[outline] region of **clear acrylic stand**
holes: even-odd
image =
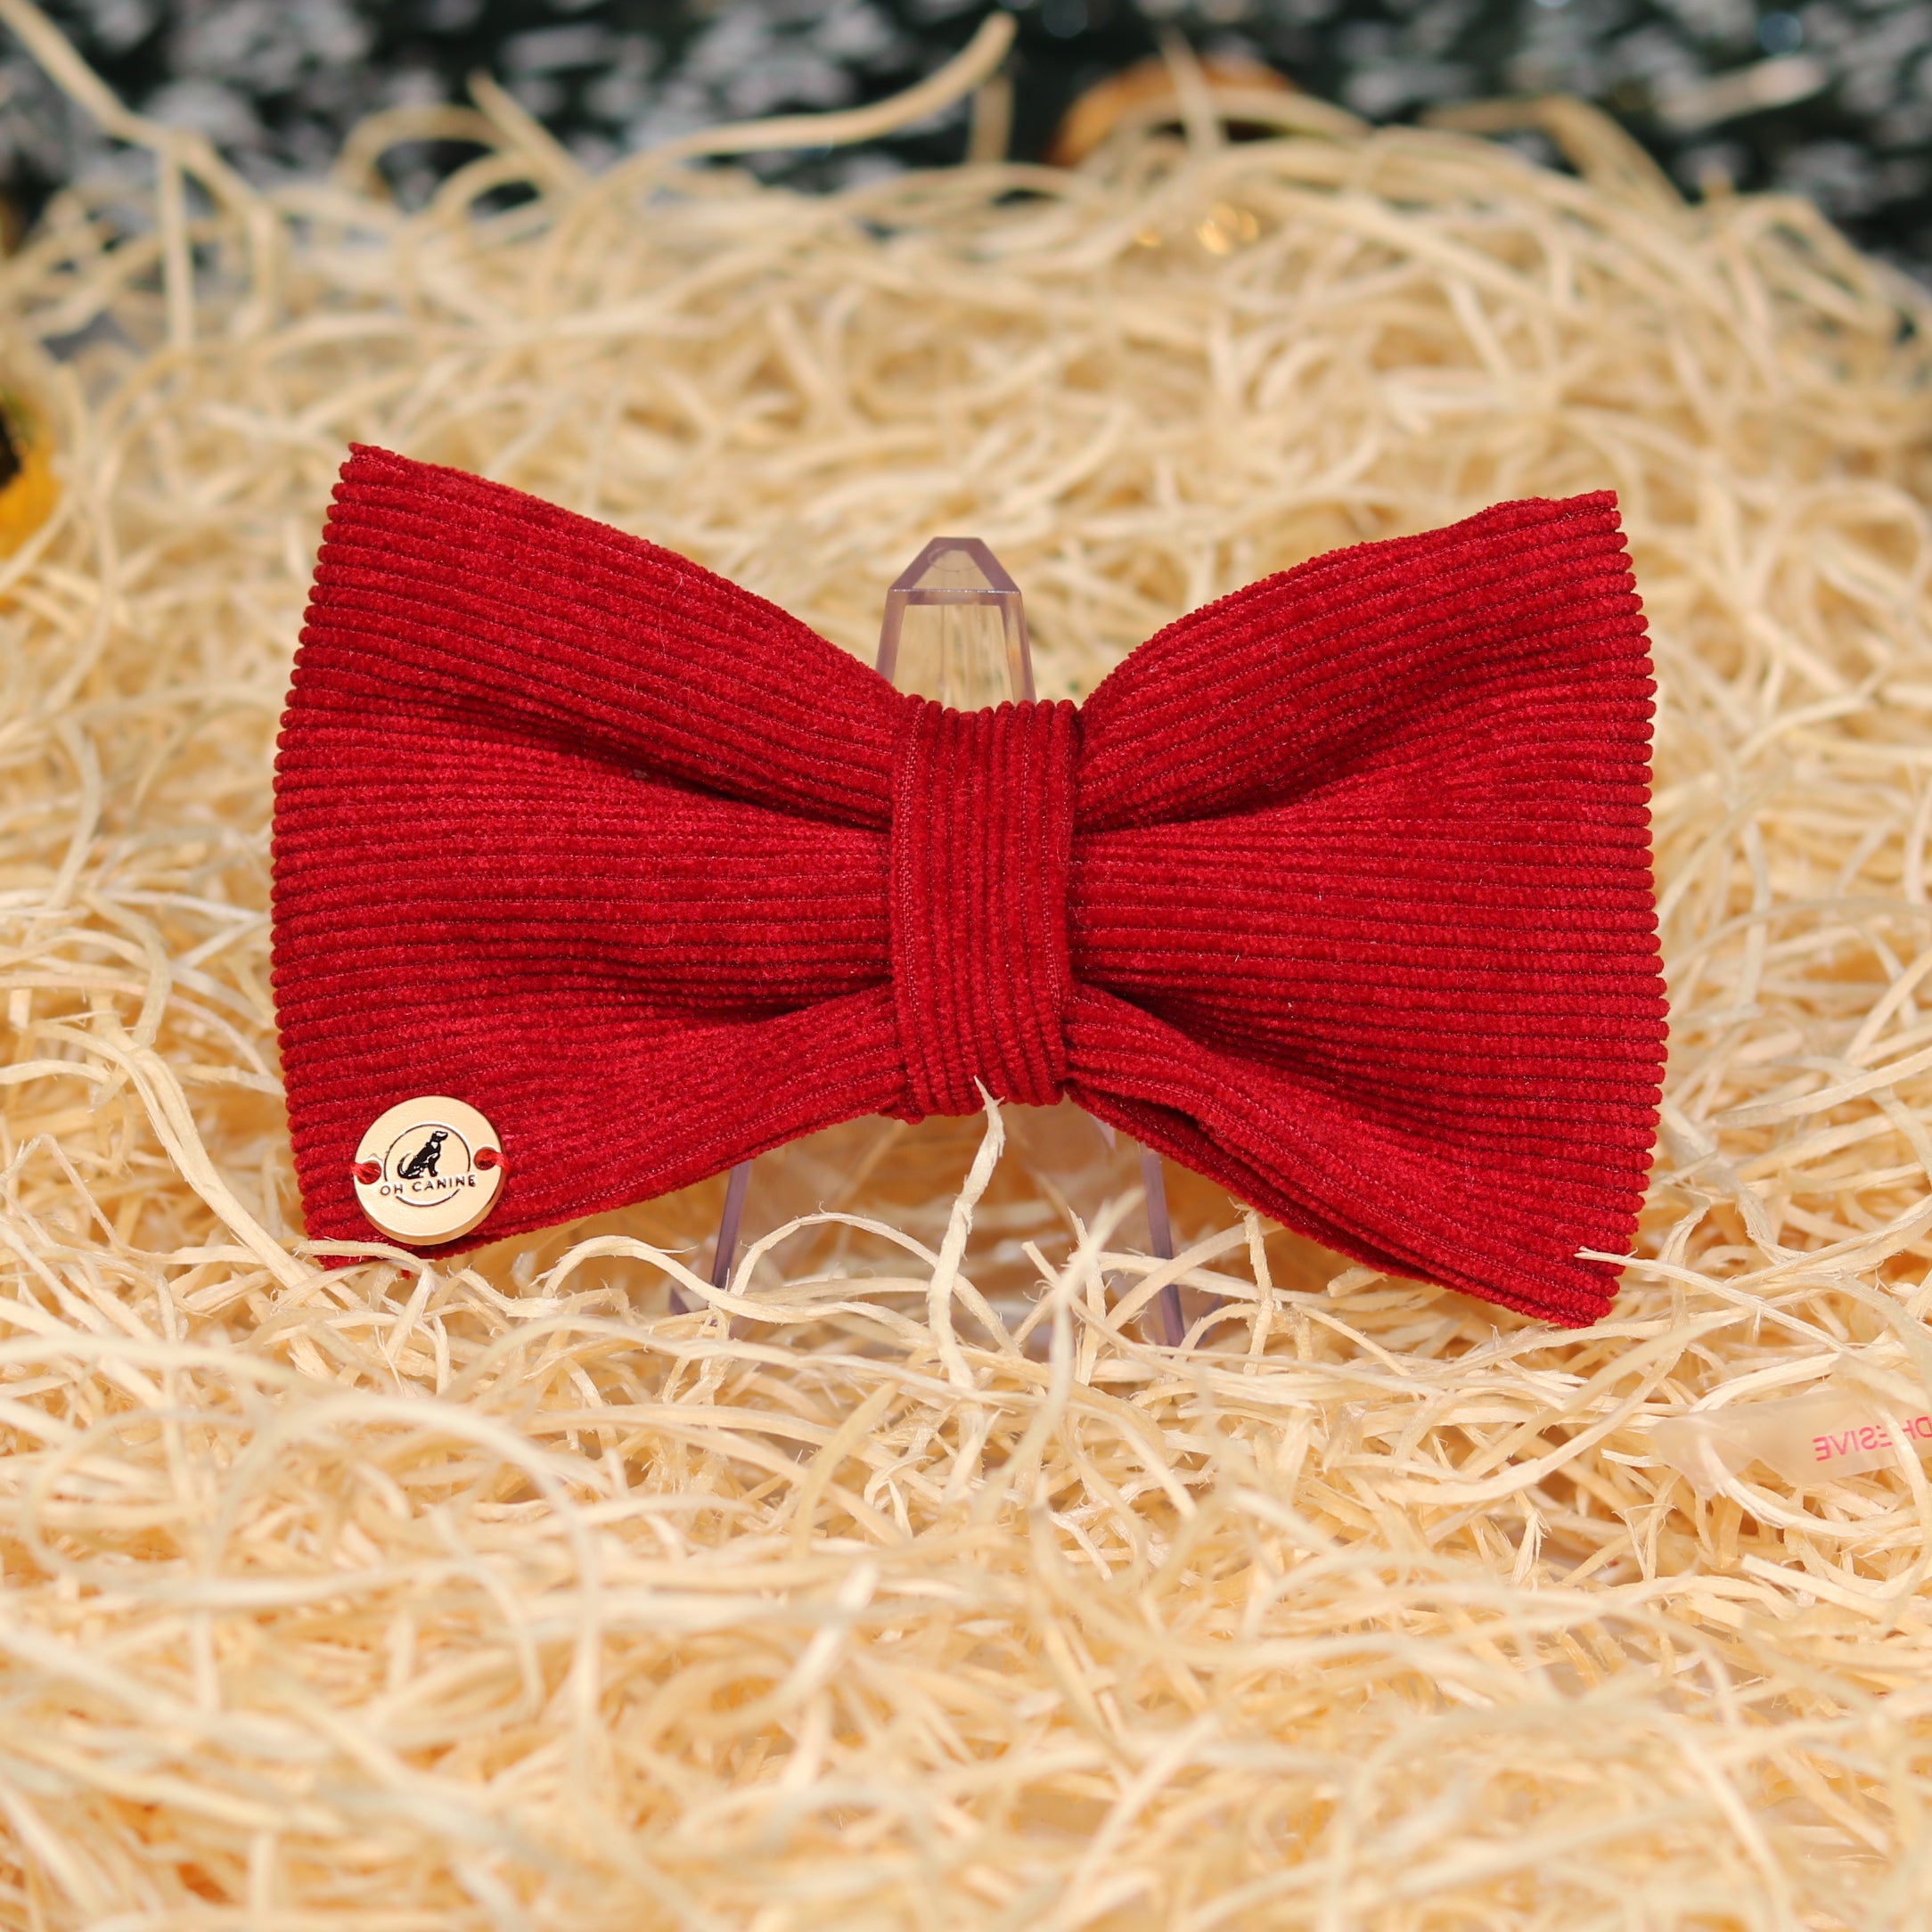
[[[899,688],[963,710],[985,708],[1010,700],[1032,701],[1036,696],[1030,658],[1030,646],[1021,594],[984,541],[972,537],[938,537],[929,542],[887,592],[876,664],[880,673]]]
[[[939,537],[929,543],[887,593],[876,666],[897,687],[965,710],[1035,697],[1022,594],[986,544],[974,537]],[[1029,1241],[1046,1252],[1060,1239],[1070,1242],[1069,1214],[1088,1224],[1103,1205],[1139,1183],[1144,1195],[1149,1253],[1171,1259],[1174,1245],[1161,1160],[1068,1101],[1051,1108],[1005,1106],[1010,1161],[1020,1169],[1019,1184],[984,1197],[974,1228],[983,1245],[968,1260],[976,1284],[997,1305],[1003,1282],[1019,1287],[1037,1276],[1023,1250]],[[872,1213],[937,1248],[954,1195],[978,1145],[978,1121],[932,1118],[916,1125],[874,1118],[844,1124],[797,1142],[767,1159],[773,1184],[761,1178],[756,1220],[768,1228],[829,1207]],[[728,1282],[747,1224],[751,1162],[731,1171],[709,1273],[714,1287]],[[1155,1299],[1152,1325],[1167,1345],[1178,1346],[1185,1334],[1179,1291],[1170,1285]],[[819,1265],[870,1272],[859,1257],[828,1251]]]

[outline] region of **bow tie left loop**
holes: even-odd
[[[1028,702],[965,713],[926,700],[908,716],[896,758],[890,851],[892,982],[907,1076],[902,1117],[977,1112],[981,1085],[996,1099],[1044,1107],[1060,1100],[1068,1068],[1063,1023],[1072,986],[1067,921],[1079,717],[1071,703]]]

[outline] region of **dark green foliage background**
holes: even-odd
[[[1932,0],[1023,0],[1017,53],[1015,152],[1037,157],[1069,100],[1093,81],[1153,52],[1161,28],[1178,27],[1202,52],[1237,51],[1273,61],[1304,86],[1377,119],[1412,119],[1438,102],[1501,94],[1568,90],[1605,105],[1692,191],[1720,175],[1744,188],[1776,186],[1810,194],[1863,244],[1932,274]],[[48,10],[126,98],[153,114],[200,126],[258,176],[322,167],[356,118],[397,100],[459,97],[471,71],[490,70],[594,165],[665,135],[717,119],[847,105],[901,89],[962,45],[988,8],[982,0],[51,0]],[[62,179],[118,162],[11,45],[0,56],[0,173],[28,213]],[[1777,57],[1815,62],[1815,88],[1804,101],[1692,129],[1672,124],[1666,109],[1702,83]],[[760,171],[807,187],[834,184],[873,169],[956,160],[965,141],[964,111],[869,151],[764,158]],[[426,151],[400,159],[404,192],[420,195],[454,156]]]

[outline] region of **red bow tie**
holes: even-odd
[[[675,554],[476,477],[358,448],[335,493],[280,744],[274,847],[274,973],[293,1144],[312,1238],[368,1239],[354,1186],[358,1144],[377,1114],[416,1094],[458,1096],[501,1136],[502,1196],[467,1246],[659,1195],[826,1125],[876,1111],[907,1117],[1067,1097],[1286,1224],[1360,1261],[1579,1326],[1608,1309],[1617,1269],[1576,1253],[1628,1248],[1651,1150],[1665,1030],[1646,827],[1651,683],[1641,618],[1610,495],[1502,504],[1446,529],[1317,557],[1183,618],[1134,651],[1086,700],[959,713],[910,697],[780,610]]]

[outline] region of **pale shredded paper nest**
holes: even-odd
[[[1932,1903],[1932,1498],[1920,1465],[1799,1491],[1757,1466],[1706,1499],[1654,1454],[1656,1418],[1822,1383],[1922,1403],[1932,1273],[1930,306],[1787,200],[1680,204],[1603,126],[1552,108],[1588,178],[1540,170],[1472,134],[1358,130],[1303,102],[1298,135],[1217,147],[1194,102],[1191,143],[1132,128],[1075,174],[983,166],[811,201],[659,160],[589,182],[503,104],[459,124],[495,149],[416,216],[395,208],[355,149],[336,182],[256,194],[160,131],[150,233],[118,244],[74,197],[4,272],[4,371],[40,399],[63,481],[58,515],[4,570],[4,1167],[0,1495],[0,1921],[10,1927],[327,1932],[1308,1928],[1308,1932],[1919,1928]],[[1511,495],[1618,489],[1662,677],[1656,842],[1674,1012],[1667,1124],[1650,1208],[1616,1317],[1579,1337],[1340,1264],[1212,1199],[1173,1269],[1103,1254],[1105,1222],[1044,1288],[1025,1338],[987,1315],[954,1246],[889,1280],[700,1280],[720,1188],[446,1264],[320,1268],[303,1248],[276,1075],[266,908],[272,745],[327,490],[351,438],[482,471],[688,552],[865,651],[887,581],[931,534],[983,535],[1025,587],[1049,693],[1077,692],[1176,612],[1340,542],[1428,528]],[[1150,1347],[1133,1311],[1176,1271],[1193,1289],[1187,1348]]]

